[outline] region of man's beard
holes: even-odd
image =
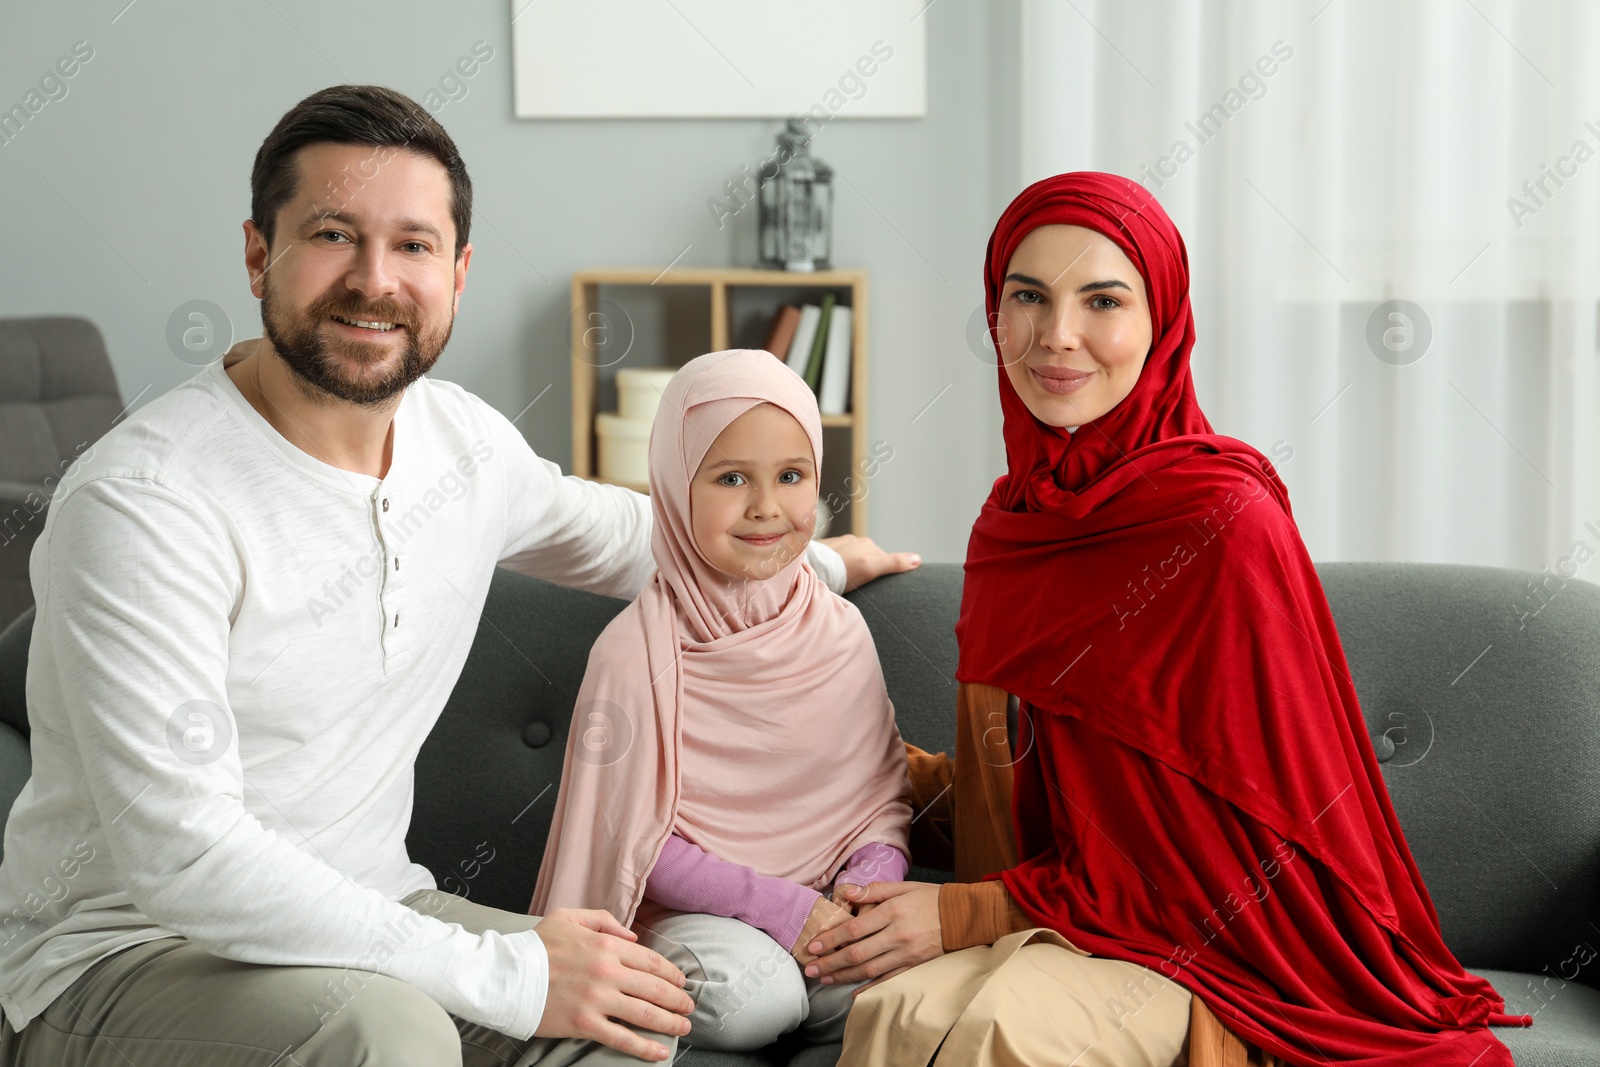
[[[433,368],[448,341],[453,327],[453,312],[442,328],[420,330],[417,310],[387,299],[364,301],[355,293],[324,297],[312,303],[300,315],[279,314],[269,287],[259,303],[265,335],[281,358],[307,388],[307,395],[329,397],[364,406],[381,406]],[[393,347],[383,342],[368,343],[344,338],[326,339],[322,333],[334,315],[353,320],[390,322],[406,329],[399,362],[380,379],[347,372],[348,367],[366,368],[393,357],[378,346]]]

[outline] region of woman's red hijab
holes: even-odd
[[[1137,962],[1185,985],[1242,1037],[1293,1063],[1507,1065],[1512,1057],[1485,1026],[1532,1021],[1503,1015],[1504,1003],[1487,982],[1464,971],[1443,943],[1437,918],[1387,796],[1325,596],[1290,512],[1287,491],[1267,458],[1244,442],[1213,433],[1194,395],[1189,363],[1194,336],[1185,245],[1164,211],[1140,185],[1115,175],[1081,171],[1030,185],[1004,212],[990,240],[984,276],[992,324],[1011,255],[1031,230],[1048,223],[1084,226],[1113,240],[1144,277],[1152,319],[1153,344],[1133,391],[1111,411],[1069,433],[1036,420],[999,369],[1008,472],[996,482],[970,537],[960,620],[958,680],[997,685],[1020,697],[1026,712],[1014,792],[1020,864],[999,876],[1028,915],[1096,955]],[[1143,999],[1131,993],[1124,1012],[1135,1015]]]

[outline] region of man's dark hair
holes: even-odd
[[[271,246],[277,212],[295,195],[298,178],[295,155],[301,148],[318,143],[365,145],[378,149],[406,149],[434,158],[445,167],[451,182],[451,212],[456,232],[454,253],[458,259],[469,235],[472,201],[472,183],[452,138],[421,104],[394,90],[372,85],[335,85],[311,94],[285,113],[259,148],[251,174],[252,220]],[[347,175],[346,186],[336,192],[349,197],[356,194],[364,178],[370,180],[375,171]],[[374,165],[387,157],[374,157]]]

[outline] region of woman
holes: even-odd
[[[847,1033],[844,1063],[950,1062],[1170,1064],[1182,1060],[1190,993],[1247,1042],[1292,1063],[1511,1065],[1511,1056],[1486,1026],[1532,1022],[1504,1015],[1502,998],[1452,957],[1386,794],[1326,600],[1273,467],[1254,447],[1213,433],[1194,396],[1188,361],[1194,338],[1184,243],[1163,210],[1138,184],[1113,175],[1075,172],[1033,184],[1007,208],[990,240],[984,275],[997,340],[1008,472],[996,482],[969,541],[957,679],[1000,687],[1021,699],[1014,812],[1017,864],[974,886],[877,885],[852,895],[859,916],[812,943],[817,975],[841,982],[904,973],[861,993]]]

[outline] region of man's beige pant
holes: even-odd
[[[96,963],[20,1033],[0,1024],[0,1067],[427,1067],[496,1067],[519,1065],[599,1067],[643,1062],[592,1042],[538,1038],[518,1040],[455,1017],[410,984],[370,972],[313,967],[255,965],[221,959],[182,938],[168,938],[128,948]],[[470,931],[510,933],[533,929],[538,918],[493,909],[431,889],[407,896],[404,905]],[[676,1037],[649,1035],[675,1053]]]

